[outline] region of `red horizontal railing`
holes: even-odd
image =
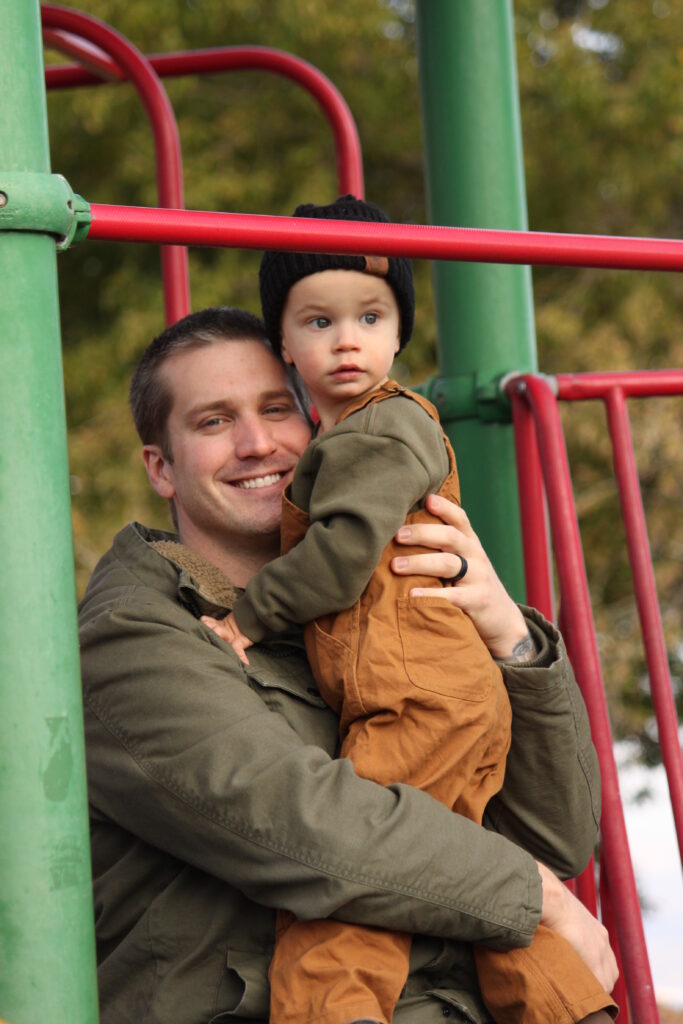
[[[351,222],[259,215],[105,205],[93,203],[91,207],[92,219],[89,238],[118,241],[168,243],[249,248],[274,248],[283,250],[408,256],[419,258],[501,263],[575,265],[618,269],[683,270],[683,241],[675,239],[657,239],[497,230],[441,226]]]
[[[608,714],[565,444],[557,404],[558,400],[603,400],[606,406],[623,515],[664,765],[666,769],[679,844],[683,852],[683,759],[678,738],[677,717],[626,404],[626,398],[683,395],[683,369],[619,373],[566,374],[551,379],[536,375],[523,375],[507,380],[505,388],[511,399],[515,429],[528,601],[550,612],[553,602],[546,527],[546,495],[559,583],[563,633],[588,708],[593,736],[600,761],[603,789],[603,802],[600,893],[603,918],[623,968],[633,1019],[639,1024],[658,1020],[638,900],[624,822]],[[586,877],[578,892],[589,906],[595,905],[591,878]]]

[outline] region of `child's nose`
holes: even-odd
[[[354,324],[350,323],[343,323],[339,325],[336,341],[338,348],[343,350],[356,348],[358,343]]]

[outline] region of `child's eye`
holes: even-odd
[[[377,322],[378,318],[377,314],[373,312],[370,312],[365,314],[361,317],[361,321],[369,325],[373,325]]]
[[[325,317],[316,317],[310,321],[311,325],[316,329],[321,330],[327,328],[330,324],[330,320]]]

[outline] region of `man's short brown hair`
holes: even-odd
[[[244,310],[228,307],[212,307],[190,314],[164,330],[145,350],[133,374],[129,394],[130,406],[137,431],[143,444],[158,444],[167,459],[172,459],[167,428],[173,397],[160,371],[167,359],[181,352],[212,345],[224,341],[258,341],[271,348],[266,338],[264,323],[256,316]]]

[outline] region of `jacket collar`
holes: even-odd
[[[201,555],[180,543],[177,535],[158,530],[151,529],[138,523],[132,523],[132,527],[140,539],[159,556],[172,565],[177,573],[177,593],[179,601],[198,616],[205,614],[221,618],[231,610],[241,592],[221,570]]]

